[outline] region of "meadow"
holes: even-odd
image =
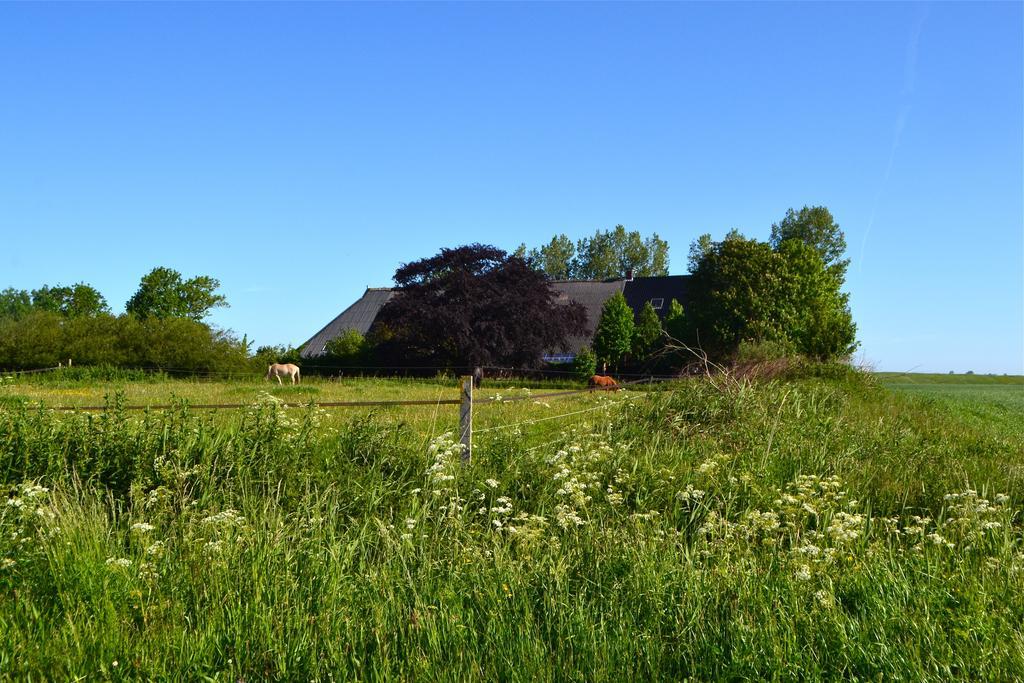
[[[894,390],[914,394],[952,403],[960,403],[962,407],[970,407],[982,411],[1002,408],[1012,413],[1024,411],[1024,378],[1019,376],[906,374],[886,373],[878,373],[877,378],[885,386]]]
[[[486,385],[478,397],[508,399],[476,407],[473,462],[463,467],[455,439],[457,405],[364,409],[282,408],[281,401],[456,398],[455,378],[318,380],[281,388],[250,379],[223,381],[134,377],[111,382],[85,377],[16,378],[0,387],[0,472],[9,495],[0,513],[0,673],[11,679],[324,680],[686,680],[755,679],[1012,680],[1024,677],[1024,410],[1020,380],[973,391],[854,373],[742,383],[723,377],[691,379],[613,393],[535,399],[550,387],[509,382]],[[56,413],[44,406],[108,402],[106,412]],[[240,402],[246,408],[218,412],[189,409],[187,403]],[[174,402],[171,410],[125,411],[124,404]]]

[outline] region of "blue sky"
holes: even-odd
[[[852,262],[847,283],[864,359],[882,370],[1024,372],[1024,20],[1021,3],[851,4],[25,4],[0,4],[0,288],[89,282],[120,311],[142,275],[158,264],[219,278],[232,308],[217,311],[211,321],[263,343],[302,343],[371,285],[388,285],[397,265],[464,242],[536,245],[563,231],[575,239],[620,223],[670,241],[673,273],[685,273],[688,244],[704,231],[721,238],[731,227],[763,240],[788,207],[826,204],[846,233]]]

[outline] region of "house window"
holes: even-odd
[[[659,310],[663,308],[664,298],[654,298],[649,301],[655,310]]]

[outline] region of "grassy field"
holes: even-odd
[[[1012,680],[1024,677],[1024,412],[1017,383],[978,385],[978,393],[896,377],[843,376],[756,384],[700,379],[611,394],[535,399],[477,407],[474,462],[461,467],[453,435],[456,405],[345,411],[281,407],[275,399],[455,398],[456,381],[347,380],[281,388],[245,382],[16,380],[0,388],[0,472],[10,495],[0,517],[0,675],[12,678],[279,680],[490,680],[779,679]],[[194,402],[244,402],[248,408],[214,413],[184,408],[144,413],[119,411],[118,402],[164,403],[173,397]],[[99,414],[57,414],[38,406],[104,401],[113,409]],[[484,389],[482,396],[528,396],[521,384]]]
[[[982,411],[999,405],[1011,413],[1024,411],[1024,376],[910,374],[878,373],[878,379],[883,385],[891,389],[942,400],[948,399],[965,404],[972,403]]]
[[[48,376],[0,383],[0,404],[12,407],[101,406],[129,406],[239,404],[255,406],[280,402],[289,404],[352,401],[434,401],[457,400],[461,399],[461,383],[457,377],[417,378],[357,378],[337,380],[308,377],[298,385],[282,385],[256,377],[227,381],[204,379],[173,379],[159,376],[140,381],[99,381],[88,379],[67,379],[58,372]],[[489,379],[483,389],[476,392],[475,399],[495,402],[476,409],[474,425],[479,430],[592,408],[610,401],[608,394],[587,394],[555,401],[533,400],[531,396],[582,388],[583,384],[574,381],[552,382]],[[317,414],[317,422],[331,428],[368,416],[400,424],[424,439],[424,447],[429,438],[458,428],[458,405],[339,408],[325,409]],[[236,424],[243,412],[238,410],[202,411],[218,424]],[[552,426],[558,429],[574,422],[571,417]],[[551,431],[538,426],[533,432],[543,435]]]

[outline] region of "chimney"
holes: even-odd
[[[633,269],[628,269],[626,273],[626,281],[633,281],[634,278],[633,273]]]

